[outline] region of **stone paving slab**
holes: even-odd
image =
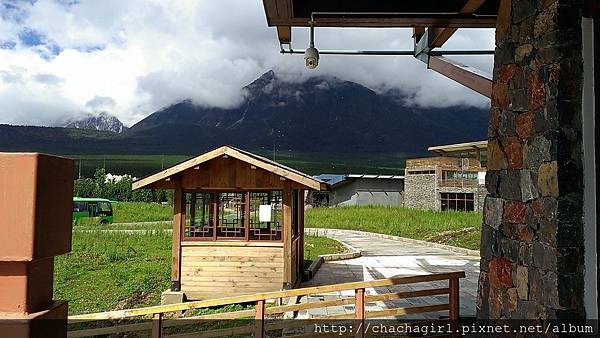
[[[385,278],[447,272],[464,271],[466,277],[460,280],[460,316],[475,316],[475,302],[479,272],[479,257],[418,243],[414,243],[380,237],[369,233],[332,229],[324,229],[321,235],[335,239],[362,251],[362,257],[339,261],[325,262],[310,281],[303,283],[304,287],[358,281],[367,281]],[[385,301],[365,304],[368,309],[383,309],[408,306],[418,306],[436,304],[447,301],[447,296],[435,296]],[[392,292],[416,290],[427,288],[440,288],[447,287],[447,281],[435,281],[408,285],[400,285],[366,289],[366,294],[379,294]],[[401,317],[405,319],[426,319],[437,318],[442,315],[447,315],[447,311],[433,314],[417,314]],[[353,312],[353,306],[328,307],[325,313]],[[308,310],[308,317],[317,317],[323,314],[322,308],[317,310]],[[354,291],[342,291],[336,297],[349,297],[354,295]]]

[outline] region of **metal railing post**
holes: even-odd
[[[256,301],[255,310],[255,327],[254,338],[264,338],[265,336],[265,327],[264,323],[265,315],[265,301],[263,298],[262,300],[258,300]]]
[[[354,324],[355,336],[357,338],[364,338],[365,336],[365,288],[355,289],[355,326]]]
[[[153,313],[152,324],[152,338],[162,338],[162,331],[163,325],[162,320],[163,314],[161,313],[155,313],[154,315]]]

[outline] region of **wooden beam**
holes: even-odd
[[[304,232],[305,210],[304,208],[305,204],[305,190],[301,189],[298,192],[298,200],[299,198],[298,207],[299,216],[298,218],[299,226],[298,224],[299,238],[299,243],[297,255],[298,255],[299,269],[298,267],[299,273],[299,278],[301,282],[304,269],[303,270],[304,262],[304,248],[305,236]]]
[[[428,67],[429,68],[485,96],[491,99],[492,87],[492,80],[490,76],[472,67],[470,67],[461,63],[442,56],[430,56]]]
[[[364,338],[365,336],[365,288],[360,288],[355,290],[355,338]]]
[[[425,27],[413,27],[413,32],[412,37],[417,39],[424,34],[425,30]]]
[[[584,8],[583,15],[586,17],[596,18],[600,18],[600,1],[596,0],[585,0],[584,3]]]
[[[292,279],[292,264],[291,260],[292,240],[292,190],[289,181],[286,181],[282,194],[282,223],[284,248],[283,246],[284,253],[283,258],[284,262],[284,273],[283,280],[284,288],[291,288],[294,282]]]
[[[454,27],[450,28],[434,28],[434,36],[432,40],[431,47],[441,47],[444,43],[448,41],[451,36],[457,31],[458,27]],[[483,4],[485,0],[469,0],[461,9],[458,14],[472,14]]]
[[[280,43],[284,44],[288,44],[291,43],[291,27],[289,26],[277,26],[277,32],[278,38]]]
[[[495,28],[496,24],[496,17],[455,16],[450,17],[446,16],[414,16],[410,17],[374,17],[370,18],[360,17],[338,17],[334,18],[328,17],[319,17],[316,23],[315,27],[370,27],[375,28],[410,27],[420,26],[427,27],[473,28]],[[269,26],[309,27],[309,18],[294,18],[290,19],[284,18],[269,18],[268,22]]]
[[[473,13],[478,10],[481,5],[486,1],[484,0],[468,0],[467,2],[462,8],[459,12],[459,14],[469,14]]]
[[[175,189],[174,196],[174,212],[173,221],[172,244],[171,291],[181,291],[181,243],[182,235],[181,231],[185,221],[185,198],[183,190],[181,188],[181,182],[179,180]]]
[[[430,47],[442,47],[443,44],[448,41],[451,36],[459,29],[457,28],[434,28],[433,31],[434,36],[431,42]]]

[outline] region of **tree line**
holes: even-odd
[[[172,203],[173,199],[173,195],[172,191],[166,190],[159,190],[141,189],[132,191],[132,185],[133,179],[131,176],[125,175],[118,179],[107,179],[107,175],[104,168],[96,168],[93,178],[79,178],[74,181],[74,196],[78,197],[105,198],[110,200],[119,201],[152,202],[161,203],[165,202]]]

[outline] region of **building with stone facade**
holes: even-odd
[[[430,147],[428,150],[440,155],[433,157],[410,159],[406,161],[405,183],[404,206],[410,208],[436,210],[482,211],[486,194],[485,183],[485,167],[481,163],[487,151],[487,141],[474,142]]]

